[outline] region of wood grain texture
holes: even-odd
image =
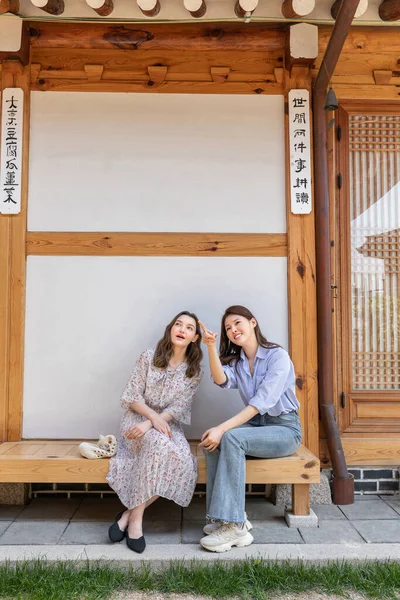
[[[342,435],[342,443],[347,465],[350,466],[356,465],[383,466],[390,466],[397,467],[400,463],[400,435],[390,434],[385,433],[378,437],[378,435],[367,437],[362,437],[362,433],[351,435]],[[320,453],[321,467],[324,468],[331,466],[331,464],[326,440],[320,439]]]
[[[10,13],[16,14],[18,13],[20,9],[20,5],[19,0],[0,0],[0,16],[1,14]]]
[[[79,443],[72,440],[31,440],[19,442],[0,444],[0,482],[15,482],[82,483],[105,483],[109,467],[109,459],[88,460],[82,457],[79,452]],[[275,459],[251,459],[246,461],[246,483],[294,483],[307,489],[309,483],[319,483],[320,477],[319,460],[302,445],[293,456]],[[206,483],[206,460],[196,441],[191,443],[191,449],[198,462],[198,483]]]
[[[2,439],[11,440],[21,440],[24,337],[25,290],[25,243],[27,212],[28,171],[29,149],[30,67],[24,67],[17,61],[10,62],[4,64],[2,70],[2,87],[21,87],[24,91],[24,116],[21,195],[21,212],[17,215],[0,215],[2,237],[0,244],[0,255],[2,279],[0,302],[2,312],[1,317],[0,342],[4,359],[1,363],[0,372],[0,380],[2,396],[0,404],[2,422],[0,426]]]
[[[84,24],[53,22],[30,22],[32,47],[55,48],[103,48],[107,49],[116,48],[122,50],[141,50],[160,49],[185,51],[195,49],[203,51],[216,49],[233,50],[254,50],[271,51],[283,48],[285,39],[284,26],[252,23],[214,23],[158,24],[144,23],[117,25],[102,23],[97,24],[91,23]]]
[[[31,255],[59,255],[84,256],[88,255],[107,256],[279,256],[287,256],[287,239],[286,234],[232,234],[210,233],[99,233],[86,232],[80,233],[56,232],[28,232],[26,242],[26,254]]]
[[[288,286],[290,353],[295,367],[296,379],[296,394],[300,403],[300,415],[303,428],[303,440],[306,446],[317,455],[319,440],[317,364],[316,314],[315,247],[314,213],[307,215],[296,215],[291,212],[290,183],[290,157],[288,123],[288,115],[285,114],[286,180],[286,193],[288,241]],[[311,83],[311,75],[308,67],[293,65],[290,76],[285,81],[287,92],[284,99],[287,104],[288,100],[287,93],[292,89],[297,88],[310,89]]]
[[[136,82],[128,81],[111,81],[104,79],[94,82],[77,79],[40,79],[30,85],[33,91],[93,92],[138,93],[160,93],[209,94],[265,94],[278,95],[282,94],[282,85],[278,83],[262,81],[238,81],[213,82],[210,76],[210,81],[165,81],[157,85],[150,79]]]
[[[304,485],[294,484],[292,485],[293,507],[293,514],[298,516],[303,515],[310,515],[310,490],[309,485]]]

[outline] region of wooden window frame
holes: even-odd
[[[396,404],[400,405],[400,391],[377,390],[353,391],[351,387],[352,383],[351,362],[351,341],[350,334],[352,325],[351,320],[351,264],[349,258],[350,221],[349,206],[350,201],[349,158],[349,117],[353,115],[373,115],[382,116],[400,114],[400,104],[388,101],[372,102],[347,101],[340,104],[338,115],[338,125],[341,129],[341,140],[336,145],[336,153],[337,169],[333,172],[335,181],[340,173],[342,184],[341,188],[336,183],[336,202],[333,214],[336,244],[334,262],[336,268],[338,289],[337,300],[334,306],[336,337],[336,369],[337,375],[336,400],[339,425],[341,433],[360,436],[394,434],[400,438],[400,420],[394,423],[392,419],[380,416],[376,418],[357,418],[357,402],[383,405],[388,404],[391,409]]]

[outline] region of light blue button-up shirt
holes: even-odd
[[[248,360],[242,348],[240,358],[234,366],[222,366],[228,380],[218,387],[225,388],[238,389],[244,404],[256,407],[261,415],[267,414],[271,416],[276,416],[298,410],[299,404],[295,392],[295,374],[293,364],[286,350],[280,347],[269,349],[259,346],[253,364],[254,374],[251,373]]]

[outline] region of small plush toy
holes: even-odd
[[[90,459],[108,458],[114,456],[117,450],[117,442],[116,438],[112,435],[108,435],[104,436],[100,434],[98,442],[96,444],[87,442],[82,442],[79,447],[80,452],[83,457]]]

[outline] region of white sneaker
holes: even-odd
[[[212,534],[223,525],[223,521],[216,519],[211,519],[210,523],[206,524],[203,529],[203,531],[206,535],[210,535]],[[244,515],[245,517],[245,525],[248,531],[250,531],[253,527],[252,523],[247,519],[247,515],[245,511]]]
[[[249,532],[246,526],[240,527],[235,523],[228,523],[215,530],[213,534],[206,536],[200,540],[200,544],[207,550],[215,552],[224,552],[230,550],[232,546],[241,547],[249,546],[254,540],[253,536]]]

